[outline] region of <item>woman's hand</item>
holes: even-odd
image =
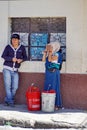
[[[45,61],[46,59],[47,54],[47,50],[45,49],[43,53],[42,61]]]
[[[58,56],[52,56],[52,61],[57,60],[58,60]]]

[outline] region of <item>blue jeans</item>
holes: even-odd
[[[5,89],[6,93],[5,102],[10,103],[14,103],[14,98],[16,91],[18,88],[19,77],[18,72],[10,71],[12,70],[3,69],[3,73],[4,81]]]

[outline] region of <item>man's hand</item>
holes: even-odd
[[[17,58],[14,57],[12,60],[13,62],[17,62]]]
[[[21,59],[17,59],[17,63],[20,63],[24,60]]]

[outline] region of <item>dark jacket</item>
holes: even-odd
[[[3,57],[5,61],[4,62],[4,66],[7,66],[13,68],[13,64],[14,66],[14,68],[19,68],[20,67],[20,63],[17,63],[16,61],[15,65],[12,60],[15,56],[17,59],[22,59],[23,61],[27,60],[26,51],[24,46],[23,45],[19,45],[17,49],[16,50],[11,46],[13,45],[7,45],[4,50],[2,55],[2,59]]]

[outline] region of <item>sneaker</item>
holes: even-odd
[[[9,104],[10,103],[6,102],[5,101],[4,106],[9,106]]]

